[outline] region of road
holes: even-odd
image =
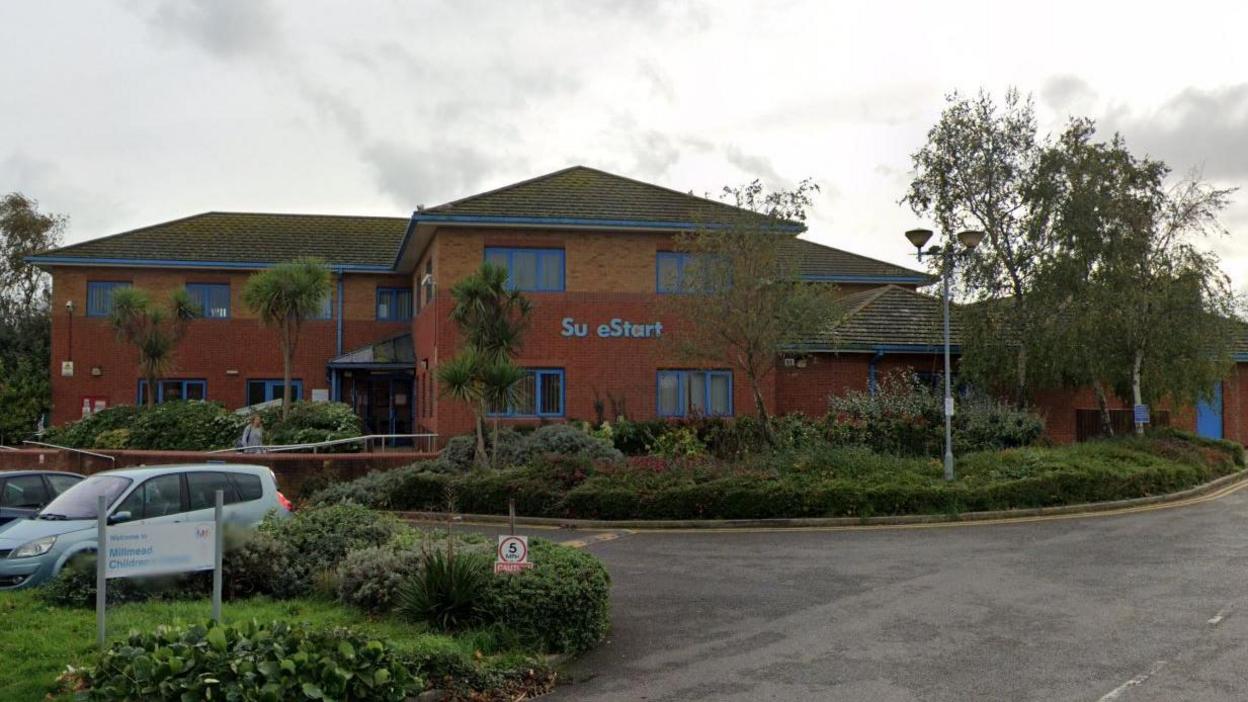
[[[613,577],[613,630],[608,641],[570,666],[563,685],[544,700],[557,701],[811,700],[894,701],[925,700],[1082,700],[1111,702],[1248,699],[1248,488],[1203,504],[1122,515],[1024,523],[893,530],[682,533],[626,533],[585,546],[605,561]],[[601,533],[541,532],[561,540],[604,538]]]

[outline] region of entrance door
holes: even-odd
[[[1200,436],[1219,439],[1223,438],[1222,401],[1222,383],[1218,382],[1214,386],[1211,400],[1202,400],[1198,403],[1197,412],[1197,432]]]

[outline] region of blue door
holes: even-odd
[[[1197,432],[1200,436],[1219,439],[1223,438],[1222,403],[1222,383],[1218,382],[1214,386],[1211,400],[1202,400],[1198,403],[1197,412]]]

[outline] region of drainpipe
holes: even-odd
[[[343,323],[344,295],[344,273],[340,267],[337,272],[337,285],[335,305],[336,309],[336,356],[341,356],[343,352],[343,339],[344,327]],[[341,400],[339,373],[336,369],[331,369],[331,399],[336,402]]]
[[[868,387],[870,395],[875,396],[878,390],[877,371],[877,363],[884,357],[885,353],[882,349],[878,349],[869,361],[868,368]]]

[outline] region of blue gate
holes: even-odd
[[[1212,399],[1208,400],[1202,400],[1198,403],[1197,412],[1197,432],[1200,436],[1219,439],[1223,438],[1222,397],[1223,392],[1222,383],[1218,382],[1213,387]]]

